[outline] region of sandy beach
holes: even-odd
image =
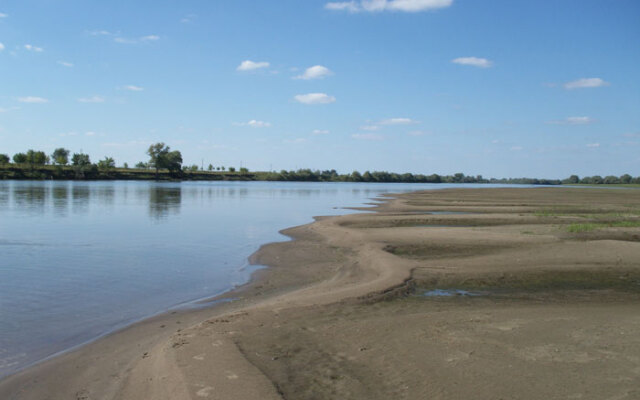
[[[153,317],[0,381],[0,399],[265,399],[640,399],[640,191],[568,188],[434,190],[393,196],[372,209],[377,212],[318,218],[314,223],[285,230],[293,241],[264,245],[250,260],[270,267],[257,272],[251,282],[214,300],[215,304]]]

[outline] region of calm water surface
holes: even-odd
[[[182,304],[226,291],[246,281],[255,267],[247,266],[247,257],[265,243],[286,240],[278,231],[284,228],[310,222],[313,215],[331,215],[349,212],[340,207],[359,206],[382,193],[451,187],[456,185],[243,182],[169,183],[139,182],[44,182],[0,181],[0,377],[53,354],[90,340],[140,319]]]

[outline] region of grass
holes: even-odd
[[[581,184],[563,184],[563,186],[584,186],[595,187],[614,188],[619,187],[636,188],[640,188],[640,184],[583,184],[579,183]]]
[[[572,233],[588,232],[604,228],[631,228],[640,227],[640,221],[615,221],[617,222],[599,223],[583,223],[571,224],[567,226],[567,230]]]

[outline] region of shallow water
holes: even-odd
[[[220,293],[246,282],[255,267],[247,266],[247,257],[265,243],[287,239],[277,232],[284,228],[311,222],[314,215],[331,215],[353,212],[342,207],[363,205],[383,192],[401,192],[433,188],[470,187],[474,185],[307,183],[265,182],[194,182],[172,183],[138,182],[50,182],[0,181],[0,377],[50,355],[88,341],[108,332],[167,309]]]

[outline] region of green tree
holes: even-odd
[[[138,162],[135,166],[135,168],[143,169],[147,169],[148,168],[148,164],[144,162]]]
[[[16,153],[13,157],[14,162],[17,164],[23,164],[27,162],[27,155],[24,153]]]
[[[208,171],[213,171],[214,168],[212,164],[209,164],[208,167]]]
[[[98,168],[102,170],[109,170],[115,168],[115,162],[113,158],[105,156],[104,160],[102,160],[98,161]]]
[[[70,153],[69,150],[62,148],[59,148],[55,149],[51,156],[52,159],[55,164],[60,165],[67,165],[69,161],[68,157]]]
[[[624,184],[628,184],[632,182],[632,176],[628,174],[623,174],[625,175],[620,176],[620,183]]]
[[[239,172],[242,174],[245,174],[249,172],[250,171],[246,168],[245,167],[241,167]]]
[[[80,153],[74,153],[72,157],[72,163],[75,172],[76,178],[80,179],[84,178],[85,174],[89,169],[91,167],[91,163],[90,158],[88,154]]]
[[[9,157],[7,154],[0,154],[0,165],[2,165],[6,164],[10,162],[10,158]]]
[[[171,172],[175,172],[180,171],[182,163],[182,157],[180,151],[170,151],[170,147],[161,142],[149,146],[147,153],[150,157],[149,165],[156,169],[156,178],[160,169],[167,169]]]
[[[228,168],[229,172],[235,172],[235,167],[230,167]]]
[[[31,164],[32,166],[35,165],[44,165],[48,163],[49,161],[49,157],[42,151],[36,151],[31,149],[27,151],[26,157],[27,159],[27,163]]]
[[[189,170],[193,172],[198,171],[199,168],[198,165],[194,164],[189,167]]]
[[[124,170],[125,169],[129,169],[128,163],[126,161],[123,165]]]
[[[580,180],[579,176],[575,175],[571,175],[571,176],[563,181],[563,183],[570,184],[576,184],[580,182]]]
[[[91,164],[90,158],[88,154],[80,153],[74,153],[72,157],[72,165],[75,166],[79,166],[83,167],[87,166]]]

